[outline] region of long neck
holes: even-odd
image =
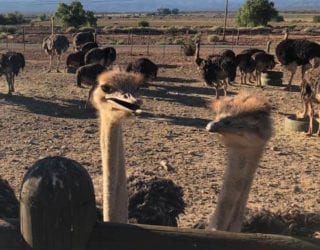
[[[128,217],[128,198],[126,182],[126,175],[124,155],[121,124],[112,121],[106,116],[101,116],[100,137],[101,154],[102,160],[103,184],[103,220],[106,221],[121,223],[127,223]]]
[[[269,41],[268,40],[266,49],[267,53],[270,53],[271,43],[271,41]]]
[[[198,66],[200,66],[200,65],[202,61],[202,59],[200,57],[200,41],[197,41],[196,44],[195,60],[195,61]]]
[[[290,31],[286,30],[284,36],[284,40],[287,40],[289,37],[289,32]]]
[[[225,231],[240,232],[243,218],[252,182],[260,159],[263,152],[263,146],[259,148],[228,148],[228,162],[225,170],[223,183],[216,209],[210,220],[208,229]]]

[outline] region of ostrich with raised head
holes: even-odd
[[[200,58],[200,38],[196,42],[196,47],[195,62],[202,77],[207,85],[215,88],[216,93],[216,97],[218,100],[219,96],[218,89],[223,87],[225,97],[227,94],[227,79],[233,81],[236,75],[236,60],[233,56],[229,57],[228,54],[233,54],[229,52],[224,55],[225,56],[219,55],[212,56],[207,59]]]
[[[92,103],[99,113],[100,121],[100,140],[102,163],[103,187],[103,220],[106,221],[121,223],[128,223],[128,195],[123,138],[122,131],[122,125],[126,119],[135,114],[139,113],[141,101],[137,93],[138,88],[142,82],[143,77],[139,74],[123,72],[116,70],[108,71],[100,75],[98,79],[98,84],[93,93]]]
[[[223,179],[223,183],[215,211],[210,219],[208,227],[209,230],[217,230],[239,232],[241,231],[242,223],[247,202],[251,186],[261,157],[262,157],[266,144],[269,140],[272,134],[272,123],[270,115],[271,107],[266,99],[256,93],[250,94],[243,93],[233,97],[227,97],[213,102],[212,107],[216,114],[215,120],[209,123],[206,128],[210,132],[218,133],[220,138],[227,148],[227,163]]]
[[[52,31],[50,36],[44,38],[43,40],[42,47],[45,51],[45,53],[49,55],[50,59],[49,68],[48,72],[51,72],[52,68],[52,62],[54,55],[57,55],[58,59],[57,66],[57,72],[61,72],[59,70],[59,66],[61,61],[61,57],[63,53],[64,53],[68,50],[69,46],[69,42],[66,36],[59,34],[54,34],[54,17],[52,17],[51,20],[51,27]]]
[[[287,28],[285,31],[285,36],[283,40],[277,45],[276,50],[276,55],[279,61],[284,68],[290,71],[291,75],[287,86],[288,90],[291,90],[292,82],[294,76],[296,72],[298,66],[301,66],[301,74],[302,78],[301,85],[305,82],[304,81],[305,72],[312,67],[314,68],[319,66],[320,54],[320,46],[318,43],[314,42],[304,39],[289,39],[289,32]]]

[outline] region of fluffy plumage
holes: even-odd
[[[95,42],[88,42],[86,43],[82,46],[81,51],[85,54],[90,50],[94,48],[97,48],[98,46],[99,45]]]
[[[116,50],[112,47],[104,47],[102,48],[94,48],[88,51],[85,56],[85,64],[98,63],[106,67],[110,66],[116,59]]]
[[[154,177],[154,178],[137,176],[130,176],[128,179],[129,203],[129,220],[142,224],[146,224],[168,226],[177,226],[177,221],[180,214],[184,212],[186,205],[183,199],[183,191],[181,187],[176,185],[172,180]]]
[[[302,39],[288,39],[282,41],[277,45],[276,50],[276,55],[279,61],[282,65],[288,65],[294,62],[299,66],[303,65],[307,65],[310,61],[312,59],[316,57],[320,57],[320,45],[314,42],[308,40]]]
[[[8,94],[10,95],[15,91],[14,86],[15,76],[18,76],[19,72],[25,67],[25,60],[23,54],[18,52],[8,52],[6,53],[1,55],[0,58],[0,77],[3,73],[6,77],[6,78],[8,85]]]
[[[77,69],[82,66],[84,65],[84,58],[85,54],[82,50],[75,52],[69,54],[66,60],[66,68],[68,69],[70,68]]]
[[[76,74],[77,84],[80,88],[82,83],[87,85],[92,86],[96,85],[97,81],[97,78],[99,74],[106,70],[107,69],[103,66],[99,64],[87,64],[89,65],[85,65],[79,68],[76,72]]]
[[[73,46],[75,50],[79,50],[85,44],[89,42],[95,42],[95,35],[93,33],[89,32],[78,32],[80,33],[76,33],[73,38]]]
[[[16,197],[14,192],[7,181],[2,179],[0,175],[0,217],[1,219],[10,218],[18,218],[19,214],[19,203]]]
[[[218,116],[222,116],[225,114],[232,114],[232,116],[238,116],[252,113],[261,112],[265,113],[270,114],[271,110],[271,107],[267,99],[257,93],[252,93],[243,92],[233,97],[226,97],[220,100],[215,100],[211,103],[211,107],[215,112]]]
[[[52,55],[57,54],[55,55],[60,55],[66,51],[69,47],[69,43],[68,38],[63,35],[57,34],[53,34],[45,38],[44,39],[42,45],[43,48],[47,54]]]
[[[158,66],[149,59],[147,58],[140,58],[135,61],[131,63],[129,63],[126,69],[127,72],[134,72],[142,74],[145,78],[146,79],[153,79],[157,77],[158,70]]]

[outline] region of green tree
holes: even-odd
[[[179,9],[175,8],[174,7],[171,11],[171,14],[176,15],[180,14],[179,13]]]
[[[97,22],[97,19],[92,11],[85,11],[80,1],[74,1],[70,3],[70,5],[63,3],[59,3],[55,16],[60,20],[65,27],[72,26],[78,28],[78,27],[83,25],[96,26]]]
[[[278,16],[278,12],[275,8],[273,2],[268,0],[248,0],[243,4],[245,5],[242,5],[237,14],[237,21],[238,25],[243,26],[252,26],[267,25],[268,22],[272,19],[277,17]]]

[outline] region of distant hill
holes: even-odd
[[[177,8],[181,10],[191,11],[206,10],[212,11],[224,9],[225,1],[223,0],[159,0],[155,1],[151,0],[83,0],[82,2],[86,9],[89,9],[98,12],[126,12],[149,11],[154,11],[158,8],[164,7],[173,8]],[[0,12],[16,11],[25,12],[53,12],[59,2],[63,2],[68,3],[72,1],[68,0],[69,1],[50,0],[46,1],[42,0],[0,0]],[[274,0],[276,7],[281,10],[320,10],[320,0]],[[229,0],[230,10],[237,10],[245,0]]]

